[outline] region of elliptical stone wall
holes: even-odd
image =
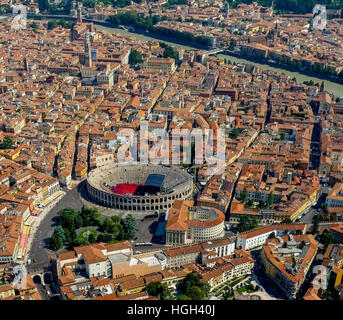
[[[88,174],[87,181],[87,190],[90,197],[93,201],[101,205],[121,210],[137,212],[152,212],[158,210],[166,210],[171,207],[174,201],[178,199],[191,199],[193,194],[193,179],[188,173],[179,168],[161,165],[143,164],[106,164],[93,170]],[[158,174],[164,174],[165,178],[162,187],[162,191],[154,195],[146,195],[142,196],[129,194],[123,195],[113,194],[106,186],[106,184],[112,186],[122,183],[128,183],[143,184],[148,176],[153,173]]]

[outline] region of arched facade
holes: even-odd
[[[168,166],[146,165],[141,164],[133,165],[112,164],[93,169],[89,174],[87,180],[87,190],[89,195],[92,200],[101,205],[121,210],[137,212],[153,212],[157,210],[166,210],[171,207],[175,200],[192,199],[193,191],[193,181],[191,176],[184,171],[178,168],[173,168]],[[144,184],[148,175],[154,173],[165,175],[163,190],[155,195],[146,195],[142,196],[129,194],[125,195],[113,194],[105,185],[114,185],[122,183],[131,183]]]

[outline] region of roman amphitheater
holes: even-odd
[[[166,210],[171,207],[174,201],[178,199],[191,199],[193,194],[193,179],[189,174],[180,168],[162,165],[142,164],[126,164],[110,163],[92,170],[88,175],[87,180],[87,188],[88,194],[93,201],[104,206],[116,209],[135,212],[152,212],[158,210]]]

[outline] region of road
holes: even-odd
[[[300,218],[299,222],[306,223],[310,224],[314,222],[314,219],[319,213],[318,209],[322,208],[323,204],[324,204],[328,193],[329,193],[330,189],[330,187],[322,185],[321,186],[317,203],[313,206]]]
[[[40,278],[34,278],[35,285],[43,300],[60,300],[60,294],[57,292],[56,291],[55,286],[56,285],[52,284],[51,279],[49,280],[45,278],[45,285],[42,284],[40,280],[38,281],[36,281]]]
[[[253,269],[251,278],[258,283],[259,287],[260,285],[268,295],[273,298],[282,300],[285,299],[285,298],[280,291],[281,290],[275,286],[272,282],[268,280],[263,269],[263,267],[262,262],[260,258],[261,254],[261,249],[257,250],[254,250],[250,252],[252,257],[255,261],[255,264]]]
[[[83,203],[78,192],[78,188],[74,188],[74,189],[66,191],[65,196],[59,200],[56,204],[46,215],[37,228],[36,232],[33,238],[32,244],[29,253],[29,257],[32,262],[28,267],[29,271],[30,270],[40,267],[49,263],[48,257],[49,249],[49,240],[53,233],[53,229],[57,224],[57,212],[62,209],[69,207],[73,208],[77,210],[82,209]],[[34,258],[36,262],[34,264]]]

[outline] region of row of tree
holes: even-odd
[[[144,17],[140,16],[137,12],[133,11],[129,11],[124,13],[119,13],[115,15],[108,17],[108,21],[113,24],[117,26],[122,25],[132,26],[136,29],[144,31],[148,31],[155,34],[175,39],[181,41],[191,43],[202,46],[211,46],[211,39],[207,37],[203,36],[195,36],[189,32],[183,32],[175,30],[162,27],[154,27],[159,21],[167,20],[167,16],[151,15]]]
[[[137,12],[133,11],[126,11],[128,12],[121,13],[108,17],[108,19],[107,20],[117,26],[122,25],[132,26],[139,30],[145,31],[149,31],[154,27],[152,26],[156,24],[160,21],[165,20],[168,18],[166,16],[152,15],[145,17],[140,16]]]
[[[59,26],[63,26],[61,27],[68,29],[72,29],[76,23],[77,22],[72,21],[60,20],[53,20],[49,21],[47,26],[48,30],[52,30]]]
[[[113,216],[110,218],[103,218],[99,210],[95,207],[91,208],[84,207],[78,212],[71,208],[66,208],[58,212],[58,225],[54,230],[54,232],[50,240],[51,250],[58,251],[66,245],[69,249],[75,246],[87,245],[97,242],[111,243],[128,239],[130,240],[135,238],[136,234],[136,221],[130,213],[124,220],[117,216]]]
[[[307,1],[301,0],[227,0],[231,8],[236,8],[240,4],[244,3],[245,4],[250,4],[253,2],[257,2],[259,5],[267,7],[272,7],[277,11],[281,13],[289,13],[302,14],[311,13],[316,4],[321,4],[325,5],[329,9],[339,9],[343,8],[343,0],[305,0]]]
[[[283,56],[278,56],[278,58],[272,57],[260,51],[249,52],[243,49],[241,53],[246,54],[260,60],[266,60],[271,59],[276,62],[283,65],[287,65],[291,67],[299,69],[303,68],[308,71],[311,72],[321,74],[334,76],[338,77],[343,78],[343,71],[338,72],[333,68],[327,65],[319,63],[315,63],[310,65],[304,65],[301,61],[297,61],[289,59]]]
[[[142,0],[98,0],[82,0],[83,6],[87,7],[88,8],[94,8],[96,4],[102,5],[109,6],[109,5],[115,8],[123,8],[127,6],[130,6],[132,3],[133,2],[138,4],[142,2]]]
[[[177,299],[180,300],[201,300],[207,297],[210,291],[210,285],[207,283],[202,281],[200,275],[194,272],[188,274],[178,286],[177,289],[181,292],[181,296],[180,294]]]
[[[202,281],[200,275],[194,272],[187,275],[177,286],[177,290],[179,291],[180,295],[177,296],[177,300],[202,300],[207,297],[210,291],[210,285]],[[151,282],[145,287],[149,295],[158,297],[162,300],[173,300],[175,299],[168,287],[167,284],[159,282]]]
[[[171,292],[169,289],[167,284],[166,283],[156,282],[150,282],[146,287],[146,289],[149,295],[157,297],[162,300],[173,300],[173,297]]]

